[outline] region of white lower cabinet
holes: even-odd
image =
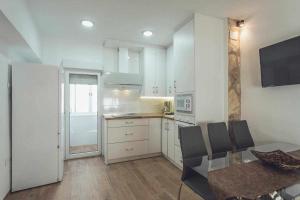
[[[168,155],[168,120],[166,119],[162,119],[162,153],[166,158]]]
[[[133,126],[131,127],[123,127],[109,128],[108,141],[108,143],[115,143],[131,141],[137,141],[144,140],[148,139],[148,126]]]
[[[174,131],[175,125],[174,120],[167,119],[163,119],[162,122],[162,152],[165,157],[171,161],[174,162],[175,157],[174,142]]]
[[[148,153],[160,153],[161,151],[161,118],[150,118],[149,121],[149,149]]]
[[[168,120],[168,158],[172,161],[174,161],[175,157],[174,140],[174,134],[175,128],[175,124],[173,120]]]
[[[108,158],[111,159],[116,159],[129,157],[133,156],[137,156],[147,154],[148,150],[148,141],[144,140],[146,141],[123,142],[123,143],[108,144]]]
[[[103,139],[105,163],[107,164],[129,160],[154,156],[162,154],[178,168],[182,168],[182,154],[178,136],[178,125],[176,125],[174,120],[163,118],[149,118],[145,119],[132,119],[104,120],[104,137]]]
[[[154,118],[140,119],[121,119],[105,120],[103,125],[104,129],[103,139],[104,153],[105,162],[106,164],[129,160],[141,157],[150,157],[156,155],[160,155],[161,151],[161,118]]]
[[[176,164],[177,165],[182,168],[183,167],[182,152],[180,146],[176,145],[175,146],[175,157],[174,161]]]

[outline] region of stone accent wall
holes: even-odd
[[[232,19],[228,19],[228,32],[229,30],[228,37],[228,77],[228,116],[229,114],[228,119],[231,120],[240,120],[241,118],[241,91],[240,70],[241,66],[240,57],[240,28],[235,25],[237,21]]]

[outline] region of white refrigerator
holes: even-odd
[[[12,192],[61,181],[63,174],[63,134],[60,130],[61,125],[60,122],[60,83],[59,68],[56,66],[33,64],[13,64],[12,67]]]

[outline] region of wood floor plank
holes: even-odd
[[[176,200],[180,182],[181,171],[179,170],[163,157],[157,157],[114,164],[107,166],[100,157],[71,160],[65,162],[64,180],[60,183],[52,184],[18,192],[9,194],[5,200]],[[189,189],[187,187],[183,187],[181,200],[200,200],[200,198]]]

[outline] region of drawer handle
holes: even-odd
[[[133,148],[127,148],[124,150],[129,151],[133,151],[135,149]]]
[[[134,134],[135,133],[125,133],[125,136],[130,136]]]
[[[127,121],[124,123],[129,124],[133,124],[135,122],[131,121]]]

